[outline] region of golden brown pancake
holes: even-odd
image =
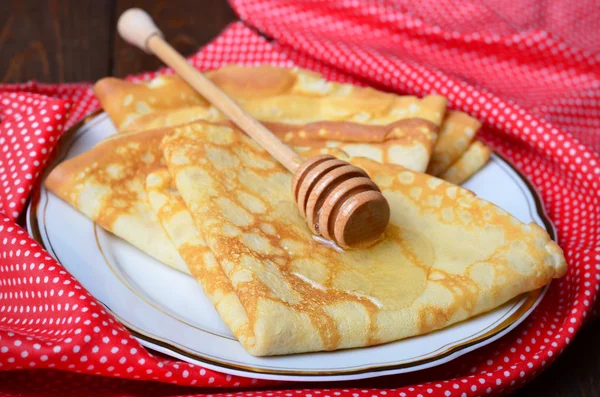
[[[460,158],[440,175],[441,178],[451,183],[458,184],[462,184],[472,176],[484,166],[490,158],[492,151],[493,150],[480,141],[477,140],[472,142],[468,149],[462,154]]]
[[[154,211],[172,242],[188,266],[190,273],[198,282],[207,296],[212,302],[220,316],[236,337],[244,345],[253,345],[253,341],[248,318],[232,286],[199,232],[186,206],[178,192],[173,186],[167,167],[156,170],[148,175],[146,185],[149,202]]]
[[[440,96],[430,96],[426,102],[413,96],[400,96],[363,87],[326,81],[320,74],[298,68],[288,69],[269,66],[245,67],[232,65],[206,72],[207,76],[255,117],[263,121],[303,124],[319,120],[346,121],[372,125],[380,125],[407,118],[424,118],[439,126],[445,111],[446,99]],[[133,121],[141,117],[161,118],[167,114],[159,111],[171,111],[189,107],[196,107],[193,112],[182,111],[179,125],[199,119],[194,114],[200,107],[211,108],[210,104],[176,75],[162,75],[147,83],[134,83],[110,77],[99,80],[94,86],[94,90],[102,105],[119,131],[132,131],[129,127]],[[215,108],[211,121],[223,119]],[[147,129],[148,124],[142,123],[135,129]],[[160,122],[161,127],[169,124]]]
[[[264,122],[295,124],[304,124],[322,121],[349,121],[366,126],[383,125],[406,119],[410,120],[421,119],[432,122],[427,128],[420,128],[388,136],[385,142],[378,135],[365,134],[357,138],[352,135],[338,136],[337,141],[345,145],[336,147],[352,155],[361,155],[380,162],[398,164],[417,171],[424,171],[426,166],[429,174],[439,176],[462,156],[480,127],[480,123],[465,113],[454,111],[445,112],[445,99],[438,96],[430,96],[420,100],[411,96],[398,96],[366,88],[326,81],[320,74],[301,69],[286,69],[268,66],[252,67],[228,66],[220,69],[206,72],[207,76],[234,98],[254,116]],[[199,120],[216,122],[226,120],[225,116],[212,106],[176,75],[164,75],[145,83],[133,83],[114,78],[101,79],[94,88],[98,98],[118,129],[123,132],[147,130],[176,126]],[[304,139],[304,147],[317,151],[325,147],[332,148],[336,143],[330,142],[322,136],[314,136],[318,139]],[[296,143],[287,139],[290,144]]]
[[[403,116],[413,115],[439,121],[445,109],[445,99],[434,96],[420,100],[414,97],[399,97],[369,89],[330,83],[309,72],[276,68],[248,68],[230,67],[209,73],[212,79],[229,93],[235,93],[242,100],[250,101],[254,98],[266,98],[267,102],[250,103],[257,113],[263,112],[274,120],[280,117],[270,114],[284,95],[289,106],[284,108],[286,121],[297,126],[293,133],[299,138],[317,132],[314,146],[297,147],[305,156],[317,152],[329,152],[347,148],[350,153],[370,138],[369,150],[364,154],[401,162],[416,169],[425,169],[436,138],[438,125],[425,119],[411,118],[370,127],[348,121],[342,135],[334,122],[324,129],[319,119],[323,113],[342,118],[364,117],[363,113],[352,116],[351,107],[356,109],[368,102],[379,106],[369,117],[368,123],[381,123],[391,119],[391,113],[405,111]],[[60,165],[52,172],[46,182],[49,189],[100,225],[166,264],[184,272],[190,272],[168,240],[148,206],[143,187],[147,174],[162,163],[162,155],[157,146],[167,129],[159,128],[148,131],[135,131],[124,133],[101,143],[90,151]],[[176,76],[162,76],[146,84],[135,84],[112,78],[101,79],[94,87],[105,109],[117,126],[122,127],[144,115],[161,118],[160,111],[171,112],[175,109],[181,109],[196,117],[202,116],[225,123],[224,118],[201,97]],[[281,123],[266,123],[282,136],[291,132]],[[311,113],[305,104],[319,99],[323,107],[319,112]],[[187,122],[186,118],[176,118],[175,124]],[[305,119],[316,120],[316,123],[302,124]],[[169,124],[161,122],[153,126]]]
[[[354,157],[351,162],[365,169],[378,185],[390,203],[391,221],[383,240],[369,249],[338,252],[313,240],[304,220],[299,215],[290,193],[291,175],[254,142],[234,128],[199,122],[177,128],[164,139],[162,145],[169,172],[191,216],[180,215],[188,225],[191,219],[222,271],[198,275],[202,284],[229,282],[234,292],[228,291],[232,313],[243,309],[247,318],[242,344],[253,355],[268,355],[348,348],[378,344],[429,332],[492,309],[520,294],[540,287],[566,272],[566,264],[561,250],[540,227],[534,224],[525,225],[506,212],[466,190],[425,174],[417,173],[396,165],[383,165],[369,159]],[[168,210],[172,230],[178,230],[178,222]],[[204,245],[198,243],[198,252],[206,252]],[[197,235],[186,238],[198,242]]]
[[[314,139],[294,138],[302,139],[304,145],[312,145],[316,149],[327,147],[336,147],[353,155],[359,154],[379,161],[386,160],[419,171],[425,171],[433,150],[441,120],[445,112],[446,99],[439,96],[428,96],[422,99],[411,96],[400,96],[366,88],[326,81],[318,74],[300,69],[285,69],[268,66],[254,67],[231,66],[206,73],[210,78],[256,118],[263,122],[302,125],[320,122],[344,122],[364,128],[346,129],[342,135],[334,131],[335,139],[328,135],[330,129],[323,129],[324,135],[316,133],[309,135]],[[199,120],[218,122],[227,119],[208,103],[177,76],[160,76],[148,83],[137,84],[113,78],[102,79],[94,87],[95,93],[119,131],[136,131],[175,126]],[[392,124],[405,121],[400,127],[382,136],[378,127]]]
[[[479,121],[471,117],[465,113],[454,111],[448,111],[443,121],[434,150],[427,169],[427,173],[435,176],[439,176],[462,156],[473,140],[481,125]]]
[[[170,129],[162,129],[118,134],[100,143],[89,151],[58,165],[49,175],[45,182],[48,189],[105,229],[122,238],[166,265],[189,274],[189,270],[164,231],[148,203],[145,188],[146,177],[153,170],[164,165],[163,155],[159,147],[162,139]],[[360,145],[362,137],[366,135],[366,126],[347,122],[343,123],[322,122],[303,125],[288,125],[280,123],[265,123],[268,127],[282,137],[309,137],[315,134],[321,138],[328,137],[326,145],[302,146],[305,142],[300,139],[293,148],[306,157],[327,153],[350,159],[339,147],[354,144],[335,140],[342,136],[352,134]],[[395,135],[418,128],[428,128],[431,123],[417,119],[407,119],[383,126],[373,126],[368,135],[380,140],[371,144],[371,152],[378,150],[391,156],[402,154],[392,143]],[[407,154],[405,161],[410,163],[411,159]],[[230,122],[221,121],[224,125]],[[288,142],[294,144],[295,139]]]
[[[123,134],[103,141],[90,150],[78,156],[63,162],[53,169],[45,181],[45,185],[49,190],[105,229],[122,238],[161,262],[181,271],[188,272],[185,264],[162,229],[156,216],[148,204],[145,187],[146,176],[152,170],[165,164],[159,145],[167,129],[137,133]]]

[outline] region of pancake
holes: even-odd
[[[180,195],[173,185],[167,168],[160,168],[147,175],[146,188],[150,205],[174,245],[187,265],[192,276],[196,279],[222,319],[239,341],[246,346],[250,346],[254,344],[248,318],[231,284],[227,278],[195,225],[190,213]]]
[[[346,147],[338,147],[352,155],[359,153],[379,161],[386,159],[395,164],[400,164],[417,171],[425,171],[433,150],[442,118],[445,112],[446,99],[440,96],[428,96],[421,99],[413,96],[399,96],[367,88],[327,81],[318,74],[300,69],[285,69],[267,66],[255,67],[228,66],[205,74],[210,78],[253,116],[263,122],[302,125],[325,121],[350,123],[365,126],[357,132],[347,128],[346,133],[334,138]],[[177,76],[167,75],[158,77],[150,82],[138,84],[112,78],[102,79],[94,86],[94,90],[104,108],[119,131],[125,132],[176,126],[199,120],[218,122],[227,119]],[[303,145],[312,145],[316,148],[337,145],[327,135],[319,135],[316,130],[312,140],[304,139]],[[402,127],[382,137],[375,127],[389,125],[406,119]]]
[[[188,275],[190,271],[166,234],[148,203],[145,187],[146,178],[151,171],[165,165],[159,143],[170,129],[163,129],[118,134],[103,141],[87,152],[59,164],[49,175],[45,182],[46,187],[52,192],[108,231],[127,241],[161,262]],[[358,146],[365,137],[373,140],[370,153],[377,156],[404,154],[405,163],[419,161],[392,144],[395,135],[423,128],[431,128],[431,123],[420,119],[407,119],[386,125],[368,127],[353,123],[320,122],[303,125],[291,125],[279,123],[266,123],[267,127],[281,136],[310,137],[316,134],[327,145],[303,146],[304,140],[287,139],[297,152],[306,157],[328,153],[347,160],[351,157],[339,149],[347,143],[334,139],[353,133]],[[225,125],[232,125],[226,121],[220,121]]]
[[[427,173],[435,176],[439,176],[462,156],[473,140],[477,132],[481,128],[481,123],[477,120],[464,113],[456,111],[448,111],[443,121],[434,150],[427,169]]]
[[[381,125],[407,118],[423,118],[439,126],[445,111],[446,99],[436,95],[427,97],[425,102],[413,96],[400,96],[375,90],[371,88],[327,81],[320,74],[298,68],[286,69],[269,66],[245,67],[232,65],[206,72],[206,76],[233,98],[256,118],[266,121],[303,124],[319,120],[346,121],[372,125]],[[175,122],[181,124],[196,120],[200,117],[194,114],[202,108],[211,108],[210,104],[179,77],[174,75],[162,75],[147,83],[134,83],[110,77],[99,80],[94,87],[94,91],[104,108],[119,131],[131,131],[135,129],[148,129],[147,121],[132,126],[133,121],[142,117],[160,119],[168,114],[160,111],[182,110],[179,118],[171,118],[171,125]],[[216,108],[214,112],[210,121],[218,120]],[[153,127],[165,127],[168,123],[160,122]],[[193,111],[182,111],[186,107],[195,107]]]
[[[164,160],[159,145],[168,130],[163,129],[138,133],[124,134],[105,140],[90,150],[78,156],[63,162],[53,169],[45,181],[45,186],[53,193],[68,203],[103,228],[122,238],[159,261],[182,272],[189,273],[187,267],[163,230],[155,214],[148,204],[145,187],[146,176],[151,170],[164,165]]]
[[[306,113],[304,105],[297,107],[303,111],[289,110],[285,115],[287,122],[296,125],[297,136],[321,129],[319,122],[325,113],[350,118],[348,107],[356,108],[368,102],[379,106],[367,123],[378,123],[392,119],[390,114],[403,111],[399,104],[406,109],[404,120],[372,126],[372,131],[363,124],[345,122],[352,127],[339,136],[320,137],[319,146],[295,148],[306,155],[336,151],[341,154],[341,148],[347,139],[349,145],[371,139],[369,154],[376,158],[397,158],[417,169],[425,169],[437,135],[437,128],[445,109],[445,99],[434,96],[420,100],[414,97],[400,97],[368,89],[330,83],[309,72],[276,68],[246,68],[232,67],[209,73],[214,81],[231,94],[235,92],[240,98],[249,100],[257,96],[272,100],[277,94],[286,95],[290,102],[305,104],[306,100],[322,99],[325,106],[320,114]],[[190,272],[162,229],[148,205],[143,186],[148,173],[163,162],[159,144],[167,129],[162,122],[151,126],[164,126],[156,129],[125,132],[101,143],[90,151],[59,165],[47,178],[46,187],[105,229],[124,239],[165,264],[183,272]],[[222,123],[228,122],[178,77],[166,75],[145,84],[135,84],[112,78],[101,79],[94,87],[105,109],[117,127],[121,128],[141,116],[160,117],[161,109],[168,113],[178,108]],[[283,136],[289,132],[281,122],[266,124]],[[272,107],[261,107],[262,111],[270,114]],[[317,123],[302,124],[307,118]],[[332,128],[324,130],[328,133],[338,133]],[[176,124],[189,120],[178,118]],[[271,115],[271,119],[279,120],[279,116]],[[355,136],[349,136],[348,132],[356,132]]]
[[[446,99],[438,96],[428,96],[421,100],[411,96],[400,96],[346,84],[340,84],[327,81],[319,74],[298,68],[286,69],[269,66],[249,67],[227,66],[206,73],[216,84],[236,100],[255,117],[264,122],[295,124],[304,124],[322,121],[349,121],[366,126],[383,125],[406,119],[421,119],[432,122],[429,127],[388,136],[383,142],[376,134],[370,139],[368,134],[360,136],[358,145],[354,136],[338,136],[337,141],[349,143],[338,148],[352,155],[360,155],[385,163],[399,164],[416,171],[425,171],[437,177],[457,161],[472,141],[480,126],[478,121],[464,113],[455,111],[445,112]],[[104,108],[119,131],[128,132],[157,129],[176,126],[199,120],[218,122],[226,120],[225,116],[212,106],[176,75],[164,75],[144,83],[134,83],[110,77],[102,79],[95,84],[94,90]],[[311,146],[314,151],[336,145],[316,135],[314,139],[303,139],[304,148]],[[295,138],[287,143],[296,144]]]
[[[386,125],[377,125],[365,124],[343,121],[333,121],[326,119],[316,119],[306,124],[309,128],[299,130],[297,134],[282,133],[278,125],[283,123],[264,121],[264,117],[261,121],[271,129],[273,133],[289,145],[294,145],[312,149],[317,151],[323,148],[335,148],[343,151],[352,156],[360,156],[367,157],[379,162],[402,165],[416,171],[424,172],[429,161],[437,135],[438,127],[434,122],[421,118],[412,118],[396,121]],[[151,114],[143,120],[143,128],[163,128],[167,126],[172,127],[199,120],[209,121],[219,123],[226,119],[220,113],[212,112],[203,107],[191,107],[176,110],[160,111]],[[289,114],[284,125],[297,124],[307,119],[295,120]],[[339,123],[343,123],[352,128],[336,129]],[[424,102],[430,101],[425,97]]]
[[[534,224],[525,225],[501,209],[477,197],[471,192],[433,177],[391,164],[383,165],[367,158],[353,157],[350,161],[366,170],[382,190],[391,206],[391,221],[382,241],[367,249],[338,252],[313,240],[305,222],[299,215],[290,193],[291,175],[254,142],[233,127],[197,122],[176,129],[164,138],[162,146],[169,173],[189,212],[185,222],[189,224],[191,218],[222,271],[202,274],[201,284],[229,283],[234,293],[228,292],[233,313],[243,308],[246,334],[240,341],[251,354],[261,356],[347,348],[374,345],[430,332],[495,308],[519,294],[538,288],[565,274],[566,264],[561,250],[540,227]],[[176,219],[171,228],[178,230]],[[207,252],[200,243],[199,252]]]
[[[493,150],[480,141],[476,140],[469,147],[454,164],[453,164],[440,175],[441,178],[451,183],[458,184],[462,184],[478,171],[486,164],[490,157]]]
[[[344,153],[349,157],[366,157],[384,164],[397,164],[413,170],[423,172],[430,154],[424,148],[428,146],[427,142],[435,136],[437,128],[434,124],[424,119],[415,118],[401,120],[385,125],[368,125],[345,122],[336,122],[324,121],[307,124],[293,131],[289,130],[288,125],[276,123],[265,123],[281,140],[290,146],[301,148],[317,152],[327,149],[336,149]]]

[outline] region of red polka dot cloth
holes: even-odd
[[[61,134],[70,104],[68,101],[49,98],[45,96],[27,93],[13,93],[0,94],[0,110],[2,118],[0,141],[0,188],[3,193],[0,197],[0,211],[14,219],[19,215],[33,186],[33,180],[37,177],[47,161],[50,151]]]
[[[328,78],[408,94],[438,93],[448,97],[452,107],[469,113],[485,122],[481,137],[518,167],[535,184],[558,231],[558,237],[569,264],[568,276],[554,282],[541,304],[521,326],[496,342],[442,366],[412,374],[338,384],[275,383],[225,375],[145,350],[94,298],[15,223],[33,183],[53,149],[59,134],[99,106],[87,84],[45,85],[32,83],[0,86],[0,324],[0,396],[165,396],[207,394],[216,397],[381,397],[505,395],[531,380],[560,355],[593,310],[600,283],[600,84],[600,35],[594,25],[600,12],[594,2],[506,1],[351,1],[232,0],[233,7],[243,20],[228,27],[217,39],[189,59],[198,69],[207,70],[231,63],[250,65],[266,63],[282,66],[300,66],[321,72]],[[130,77],[146,80],[167,69]]]

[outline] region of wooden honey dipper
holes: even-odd
[[[302,215],[313,233],[333,241],[342,248],[359,248],[368,246],[377,241],[386,229],[390,216],[390,209],[387,201],[377,186],[362,169],[329,155],[321,155],[305,160],[286,145],[265,127],[246,112],[212,82],[187,62],[185,58],[167,43],[149,15],[141,9],[133,8],[124,12],[120,17],[117,25],[119,33],[124,40],[147,52],[155,55],[174,70],[192,87],[257,142],[278,161],[294,174],[292,190],[294,198]]]

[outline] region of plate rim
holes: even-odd
[[[239,375],[254,375],[272,379],[279,379],[283,376],[292,376],[298,379],[318,381],[327,380],[347,380],[345,379],[336,379],[355,375],[376,374],[372,376],[384,376],[386,372],[395,371],[410,372],[405,370],[411,368],[418,370],[434,366],[438,360],[440,365],[480,347],[488,344],[505,335],[526,319],[542,300],[550,284],[535,290],[524,293],[511,300],[527,298],[525,302],[511,314],[490,330],[474,338],[448,348],[432,357],[400,364],[387,364],[352,370],[313,371],[297,371],[265,369],[226,363],[186,351],[174,345],[176,341],[166,342],[156,335],[150,336],[122,317],[99,299],[95,297],[115,318],[145,346],[152,348],[158,346],[162,352],[166,350],[178,356],[225,370],[234,371]],[[34,186],[25,219],[28,232],[45,250],[50,251],[44,242],[39,225],[38,208],[42,200],[41,195],[43,183],[49,173],[67,154],[77,139],[73,139],[80,129],[94,122],[100,122],[109,117],[102,109],[98,109],[71,126],[60,138],[51,161],[46,166],[42,174]],[[525,185],[535,204],[536,214],[543,223],[552,240],[557,241],[556,230],[548,215],[538,192],[525,175],[499,154],[494,152],[492,156],[497,157],[500,162],[511,169]],[[94,231],[98,227],[94,221]]]

